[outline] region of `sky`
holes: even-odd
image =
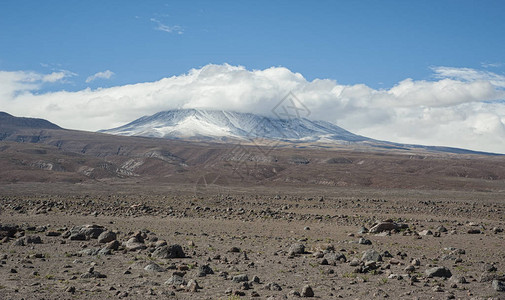
[[[458,147],[476,150],[505,153],[505,33],[505,1],[426,0],[420,1],[87,1],[43,1],[7,0],[0,2],[0,110],[14,115],[44,118],[66,128],[92,131],[119,126],[145,115],[176,108],[211,108],[268,114],[285,95],[291,92],[311,111],[310,118],[330,121],[354,133],[395,142]]]

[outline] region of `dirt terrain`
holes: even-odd
[[[498,285],[505,276],[504,217],[505,205],[503,193],[392,189],[307,187],[302,189],[294,186],[232,187],[209,185],[195,189],[194,184],[137,185],[133,182],[116,182],[78,184],[52,183],[27,183],[5,184],[0,187],[2,208],[0,216],[4,238],[1,243],[0,292],[2,299],[84,299],[109,298],[143,299],[147,298],[190,299],[293,299],[311,295],[308,285],[317,299],[505,299]],[[102,231],[116,233],[106,240]],[[376,232],[367,233],[362,227]]]

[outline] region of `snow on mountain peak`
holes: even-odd
[[[150,116],[145,116],[123,126],[116,128],[100,131],[105,133],[130,136],[140,136],[173,139],[212,139],[216,140],[233,139],[267,139],[291,141],[339,141],[352,142],[365,141],[370,139],[361,136],[355,135],[331,123],[323,121],[312,121],[304,118],[290,119],[281,119],[266,117],[249,113],[241,113],[229,111],[194,109],[181,109],[160,112]]]

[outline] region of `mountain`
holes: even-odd
[[[259,185],[309,187],[319,186],[473,190],[486,191],[503,190],[505,179],[505,162],[502,156],[484,155],[466,150],[458,149],[403,145],[363,138],[323,122],[315,122],[302,119],[294,121],[279,121],[275,126],[269,123],[273,120],[247,114],[242,114],[239,122],[236,114],[223,112],[215,114],[200,112],[199,118],[208,117],[195,129],[217,132],[210,124],[226,129],[225,134],[217,135],[209,141],[125,136],[63,129],[45,120],[14,117],[0,112],[0,183],[42,182],[47,183],[89,183],[129,185],[144,184],[159,186],[171,185],[193,189],[200,183],[217,178],[230,185],[251,186]],[[295,141],[272,143],[238,143],[234,139],[260,136],[261,130],[252,130],[249,135],[245,134],[247,128],[256,128],[258,124],[270,136],[289,141],[289,137],[324,140],[327,136],[343,139],[354,139],[358,142],[315,143]],[[276,133],[276,126],[284,126],[287,133]],[[215,143],[220,137],[227,138],[230,142]],[[209,116],[222,116],[221,124]],[[176,117],[189,111],[177,111],[172,113]],[[179,135],[184,127],[177,127]],[[226,126],[227,122],[237,124]],[[186,134],[197,132],[187,130]]]
[[[4,112],[0,112],[0,130],[12,129],[10,130],[17,129],[25,128],[36,129],[61,129],[60,127],[46,120],[42,119],[32,118],[16,117]]]
[[[16,136],[17,141],[38,141],[37,138],[39,132],[45,130],[62,130],[62,128],[55,124],[43,119],[32,118],[16,117],[4,112],[0,112],[0,141],[8,139],[9,137]]]
[[[217,110],[181,109],[160,112],[150,116],[145,116],[118,128],[104,130],[100,132],[118,135],[153,137],[171,139],[192,139],[225,141],[229,139],[240,139],[244,140],[263,139],[297,142],[334,142],[341,143],[371,141],[371,139],[354,134],[326,121],[312,121],[306,118],[284,119],[271,118],[249,113],[245,113]]]
[[[250,113],[243,113],[218,110],[181,109],[160,112],[150,116],[145,116],[120,127],[98,131],[103,133],[126,136],[152,137],[156,138],[190,140],[217,142],[228,142],[234,140],[250,141],[257,145],[268,144],[265,140],[272,140],[286,142],[293,145],[324,147],[332,147],[332,145],[339,145],[364,146],[372,149],[395,150],[410,150],[417,149],[430,151],[463,154],[493,154],[457,148],[437,146],[428,146],[396,143],[387,141],[380,141],[354,134],[338,126],[326,121],[315,121],[304,118],[282,119],[266,117]]]

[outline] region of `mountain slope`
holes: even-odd
[[[175,139],[207,139],[216,140],[239,139],[269,139],[296,142],[314,142],[318,141],[351,142],[369,141],[371,139],[353,134],[333,124],[323,121],[312,121],[304,118],[300,118],[288,120],[265,117],[249,113],[242,113],[226,111],[188,109],[159,112],[151,116],[146,116],[120,127],[101,131],[105,133],[120,135],[153,137]]]
[[[450,151],[435,147],[409,146],[371,140],[362,142],[338,144],[320,143],[286,142],[263,145],[259,143],[240,143],[242,147],[238,148],[236,141],[222,143],[153,138],[122,136],[62,129],[40,129],[49,124],[29,121],[34,127],[6,124],[15,128],[7,138],[0,138],[0,183],[29,182],[100,182],[104,184],[140,184],[145,183],[158,185],[173,184],[195,186],[204,176],[217,175],[227,183],[248,186],[261,185],[284,186],[313,186],[398,188],[419,189],[455,189],[459,190],[504,191],[505,162],[501,156],[479,155],[468,150],[454,149]],[[314,129],[309,128],[307,123],[302,123],[307,133]],[[2,115],[10,118],[14,123],[20,123],[15,117]],[[317,122],[312,122],[313,127],[317,129]],[[230,122],[239,122],[230,118]],[[0,131],[6,129],[1,125]]]
[[[0,130],[28,128],[33,129],[61,129],[60,127],[48,121],[43,119],[31,118],[15,117],[9,114],[4,112],[0,112]]]

